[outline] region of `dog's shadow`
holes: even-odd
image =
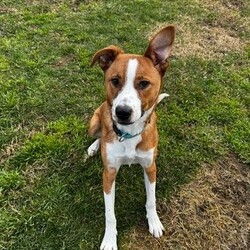
[[[77,249],[80,245],[80,249],[99,249],[104,234],[105,226],[105,210],[102,185],[102,174],[103,166],[101,161],[100,152],[99,154],[85,160],[79,155],[74,157],[78,158],[76,163],[74,164],[75,159],[70,159],[72,165],[67,168],[63,168],[60,172],[61,179],[68,195],[64,198],[57,200],[57,210],[61,209],[62,218],[57,220],[57,226],[66,232],[61,240],[65,241],[65,246],[75,247]],[[119,171],[116,181],[116,194],[115,211],[117,220],[118,242],[131,228],[143,223],[146,229],[147,224],[145,208],[146,194],[144,183],[143,169],[138,165],[132,165],[130,166],[122,166]],[[52,237],[59,238],[62,236],[57,234],[58,230],[55,230]],[[59,243],[54,246],[60,247]]]
[[[61,133],[59,129],[53,127],[44,132],[40,133],[29,141],[12,159],[9,164],[13,167],[18,169],[22,168],[24,175],[27,180],[23,189],[19,190],[20,202],[25,202],[26,205],[22,208],[22,216],[18,218],[20,222],[13,233],[13,247],[34,248],[36,246],[43,246],[38,249],[98,249],[101,243],[104,234],[105,226],[105,214],[102,183],[102,176],[103,166],[101,159],[100,153],[86,160],[83,153],[87,151],[87,146],[91,144],[91,140],[86,137],[84,128],[81,126],[77,129],[75,124],[72,129],[68,123],[65,132]],[[119,243],[124,236],[128,235],[131,229],[137,227],[144,227],[147,231],[147,223],[145,207],[146,195],[144,184],[144,180],[143,169],[138,165],[132,165],[130,166],[122,166],[119,171],[116,182],[116,199],[115,210],[117,219],[118,241]],[[32,244],[27,247],[27,242]],[[157,190],[161,190],[160,184]]]
[[[138,165],[127,166],[125,165],[120,168],[116,180],[115,212],[117,220],[118,240],[118,244],[123,235],[130,231],[130,229],[142,223],[145,229],[147,225],[145,208],[146,194],[144,183],[144,176],[142,167]],[[98,165],[98,171],[94,171],[88,180],[82,185],[82,195],[89,198],[89,206],[93,208],[89,215],[89,210],[83,210],[82,207],[85,204],[79,204],[77,208],[82,216],[87,228],[90,228],[93,232],[88,231],[86,232],[90,237],[92,239],[93,249],[98,249],[101,243],[105,228],[105,211],[102,184],[102,172],[103,166],[101,162],[101,158],[99,155],[87,160],[86,165]],[[90,186],[87,191],[83,186]],[[90,180],[93,176],[93,181]],[[81,195],[78,190],[78,195]]]

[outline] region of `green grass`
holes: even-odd
[[[85,161],[86,150],[92,141],[87,135],[87,124],[92,113],[105,98],[102,71],[98,68],[89,68],[90,60],[95,51],[110,44],[115,44],[132,53],[143,53],[147,45],[146,36],[160,23],[179,23],[183,14],[190,16],[199,23],[207,22],[212,23],[220,17],[214,13],[205,11],[194,1],[189,1],[188,5],[182,1],[132,1],[75,1],[75,5],[68,1],[17,1],[5,0],[1,2],[0,25],[0,162],[1,166],[0,179],[0,249],[98,249],[104,230],[104,208],[101,183],[102,169],[100,155]],[[165,80],[164,90],[171,95],[158,108],[158,126],[160,135],[159,156],[157,162],[159,171],[158,198],[170,198],[172,193],[182,184],[188,181],[202,163],[214,161],[220,157],[233,153],[246,163],[250,162],[249,83],[249,47],[239,52],[230,52],[220,60],[198,58],[194,56],[173,58]],[[118,176],[116,213],[118,221],[119,241],[129,229],[144,220],[145,214],[144,208],[145,196],[141,167],[123,167]],[[248,39],[248,33],[241,27],[236,33],[244,42]],[[243,18],[250,13],[245,9],[240,12]]]

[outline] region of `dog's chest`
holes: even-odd
[[[106,146],[106,152],[108,163],[111,167],[119,168],[122,165],[140,164],[141,166],[146,167],[150,166],[153,160],[154,150],[154,148],[147,150],[149,151],[144,151],[136,148],[138,144],[139,144],[141,140],[141,136],[139,135],[134,138],[128,139],[121,142],[117,140],[111,143],[107,143]]]

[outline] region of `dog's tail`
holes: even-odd
[[[157,104],[159,104],[164,98],[170,96],[168,94],[164,93],[163,93],[159,95],[157,100]]]

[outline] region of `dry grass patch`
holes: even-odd
[[[15,13],[19,11],[15,8],[3,7],[0,6],[0,14],[11,13]]]
[[[219,1],[215,0],[209,1],[197,1],[197,5],[203,10],[203,18],[198,20],[193,17],[185,15],[180,15],[176,23],[177,32],[176,41],[174,49],[174,55],[183,58],[191,56],[198,57],[204,59],[219,59],[229,52],[241,52],[250,42],[246,39],[240,38],[239,33],[250,34],[250,18],[241,15],[241,11],[244,7],[244,3],[237,3],[234,1]],[[168,25],[166,23],[158,25],[158,28]]]
[[[234,15],[238,15],[239,17],[239,11],[244,10],[242,9],[247,8],[247,1],[241,0],[197,0],[198,3],[203,7],[208,8],[211,10],[215,10],[222,14],[227,14],[227,17],[224,18],[226,18]]]
[[[22,174],[26,182],[26,184],[24,188],[25,191],[32,192],[34,189],[36,185],[42,177],[48,170],[49,169],[48,162],[34,162],[36,163],[27,166],[22,172]]]
[[[173,53],[175,57],[183,58],[191,56],[198,57],[204,59],[219,59],[226,55],[227,53],[232,52],[239,52],[243,50],[247,43],[242,41],[232,30],[229,31],[221,27],[217,27],[201,25],[196,23],[192,18],[187,16],[182,16],[184,17],[180,17],[180,21],[177,21],[176,26],[177,35]],[[167,24],[164,24],[157,27],[162,27]]]
[[[54,62],[53,67],[55,68],[59,68],[63,67],[67,65],[71,62],[75,61],[76,59],[74,55],[72,54],[68,55],[66,55]]]
[[[22,148],[24,144],[22,140],[18,139],[18,138],[16,135],[10,142],[9,144],[5,145],[4,144],[2,149],[0,149],[0,165],[2,165],[12,157]],[[20,123],[13,131],[16,133],[22,133],[24,129],[23,124]],[[33,137],[38,131],[34,129],[33,129],[27,133],[27,139],[29,139]],[[44,127],[41,129],[44,130]]]
[[[129,237],[127,249],[189,249],[215,249],[250,249],[250,175],[249,166],[244,165],[239,163],[235,158],[231,157],[226,160],[222,160],[213,165],[204,165],[200,170],[194,180],[182,187],[181,191],[168,201],[164,201],[159,205],[160,209],[161,219],[166,229],[165,236],[159,240],[152,238],[146,230],[146,224],[139,229],[137,229],[130,233]]]
[[[231,30],[229,31],[221,27],[217,27],[201,25],[195,23],[193,19],[189,17],[182,17],[180,21],[177,24],[177,38],[174,53],[177,57],[184,57],[193,56],[198,57],[204,59],[219,59],[223,57],[226,53],[231,52],[239,52],[243,50],[245,43]]]
[[[247,5],[246,1],[223,0],[218,1],[218,0],[207,1],[209,0],[204,0],[202,1],[198,1],[200,7],[204,9],[209,11],[209,13],[213,13],[214,17],[213,19],[205,18],[204,23],[208,22],[211,26],[215,27],[219,26],[225,28],[229,33],[234,34],[234,32],[241,32],[248,33],[250,32],[249,27],[250,23],[250,19],[249,15],[245,16],[244,16],[243,12],[246,11],[250,10],[248,5]]]
[[[10,144],[5,147],[5,148],[0,151],[0,165],[4,164],[4,162],[12,156],[20,149],[21,145],[21,143],[17,141],[17,138],[14,138],[10,143]]]

